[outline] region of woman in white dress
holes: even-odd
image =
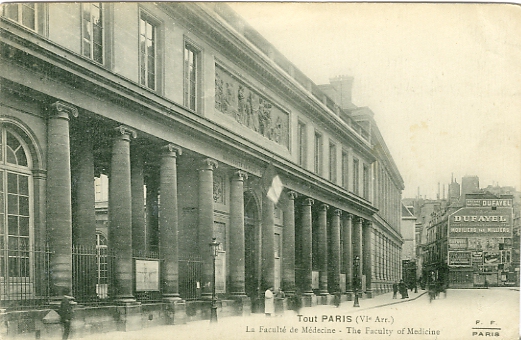
[[[271,287],[265,291],[265,315],[267,316],[271,316],[272,312],[273,314],[275,310],[274,301],[274,296],[273,292],[274,288],[272,287]]]

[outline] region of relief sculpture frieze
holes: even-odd
[[[268,139],[288,148],[289,142],[289,115],[266,99],[244,84],[222,68],[216,65],[215,84],[215,108],[222,113],[227,115],[243,125],[258,133]]]

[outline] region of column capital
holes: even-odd
[[[353,216],[353,214],[346,212],[344,212],[343,215],[346,219],[351,220],[352,220]]]
[[[297,193],[294,191],[288,191],[287,193],[288,197],[290,200],[294,200],[298,197],[298,193]]]
[[[333,211],[333,215],[336,216],[341,216],[342,214],[342,210],[340,209],[336,209],[336,207]]]
[[[202,160],[200,164],[199,170],[210,170],[212,171],[218,168],[218,162],[215,160],[211,158],[207,158],[203,160]]]
[[[137,137],[136,131],[135,130],[123,125],[114,128],[114,129],[116,137],[119,137],[125,140],[129,140]]]
[[[362,222],[365,227],[366,225],[366,228],[371,228],[373,223],[372,222],[371,220],[365,220]]]
[[[162,157],[175,157],[175,158],[182,155],[182,150],[179,146],[172,144],[168,143],[170,144],[163,145],[161,148],[162,153]]]
[[[363,224],[364,218],[358,216],[354,216],[354,220],[356,224],[357,223]]]
[[[232,179],[234,181],[243,181],[247,179],[248,179],[248,173],[242,170],[238,170],[238,169],[233,172]]]
[[[320,205],[319,208],[320,211],[326,211],[326,213],[329,208],[329,205],[323,203],[323,204]]]
[[[69,120],[70,116],[77,117],[79,116],[78,111],[76,107],[70,104],[64,102],[58,101],[52,104],[51,103],[52,112],[51,110],[52,115],[50,115],[55,117],[53,118],[60,118],[64,119]]]
[[[312,206],[314,204],[314,200],[311,198],[305,198],[302,203],[302,205],[307,206]]]

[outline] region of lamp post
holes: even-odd
[[[210,322],[212,323],[216,323],[217,321],[217,302],[215,282],[216,282],[216,258],[217,256],[220,243],[216,241],[216,238],[212,238],[212,242],[209,245],[211,249],[212,253],[213,263],[212,288],[211,311],[210,318]]]
[[[359,256],[355,256],[354,261],[354,276],[353,280],[354,292],[355,296],[354,297],[354,303],[353,307],[360,307],[359,302],[358,292],[359,280],[358,276],[360,263],[360,258]]]

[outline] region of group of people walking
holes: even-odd
[[[402,280],[401,279],[399,283],[395,282],[393,285],[393,299],[396,299],[397,297],[397,293],[399,292],[401,296],[401,299],[404,299],[409,298],[408,291],[408,287],[406,283]]]

